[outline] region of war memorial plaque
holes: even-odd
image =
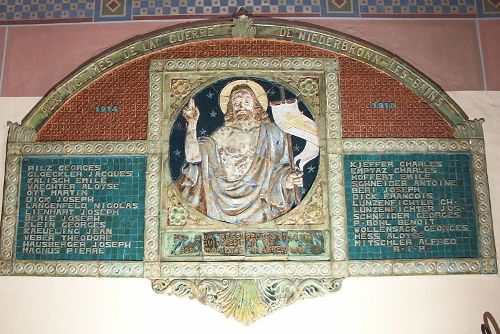
[[[144,201],[145,157],[23,157],[21,167],[20,201],[16,251],[16,259],[49,260],[142,260],[144,245]]]
[[[336,291],[345,277],[390,275],[491,274],[497,270],[481,120],[469,120],[452,99],[433,82],[393,54],[341,33],[238,14],[234,18],[165,29],[120,45],[85,64],[47,94],[20,123],[9,123],[2,219],[0,231],[0,275],[119,277],[143,277],[151,280],[154,292],[193,297],[246,324],[299,299]]]

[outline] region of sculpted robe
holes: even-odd
[[[182,173],[177,183],[183,197],[187,201],[194,207],[208,216],[218,220],[236,224],[245,223],[261,223],[279,216],[287,212],[294,203],[293,189],[285,189],[285,181],[292,172],[288,151],[288,137],[273,123],[262,123],[253,133],[250,137],[238,135],[238,131],[233,128],[224,126],[218,129],[209,137],[198,137],[201,157],[201,161],[196,163],[185,163],[182,169]]]

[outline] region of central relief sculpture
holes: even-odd
[[[302,197],[311,185],[313,175],[309,175],[304,183],[304,166],[319,156],[319,139],[316,123],[300,111],[298,99],[287,99],[284,87],[260,80],[264,84],[271,87],[267,92],[257,80],[241,79],[237,80],[229,79],[223,81],[219,97],[219,110],[210,107],[210,101],[203,103],[203,99],[215,100],[214,86],[208,88],[191,98],[177,119],[177,128],[185,129],[184,150],[184,160],[181,165],[170,169],[178,173],[174,178],[181,195],[190,205],[211,218],[233,224],[259,224],[281,216],[300,203]],[[310,164],[308,174],[315,174],[318,165],[317,159]],[[181,156],[178,146],[171,154],[174,161]],[[268,94],[277,96],[276,100],[269,102]],[[292,134],[296,137],[292,142]],[[294,158],[294,151],[298,153]],[[194,100],[200,100],[201,104]]]

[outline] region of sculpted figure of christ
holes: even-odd
[[[288,147],[290,138],[276,124],[271,121],[265,109],[267,105],[267,98],[262,87],[255,82],[248,80],[238,80],[229,83],[221,93],[221,109],[225,113],[224,124],[207,137],[197,137],[197,124],[199,116],[199,110],[192,99],[183,111],[183,115],[187,122],[187,130],[185,142],[185,155],[186,159],[177,183],[183,198],[200,211],[210,217],[222,221],[235,224],[253,224],[262,223],[283,215],[295,205],[294,187],[302,187],[302,172],[296,172],[292,164]]]

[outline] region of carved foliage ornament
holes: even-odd
[[[202,303],[210,306],[229,317],[233,317],[245,324],[250,324],[262,317],[287,305],[297,300],[321,296],[326,293],[338,291],[341,286],[342,279],[289,279],[275,280],[271,279],[263,280],[220,280],[209,279],[205,280],[152,280],[152,286],[154,291],[158,293],[164,293],[198,300]]]

